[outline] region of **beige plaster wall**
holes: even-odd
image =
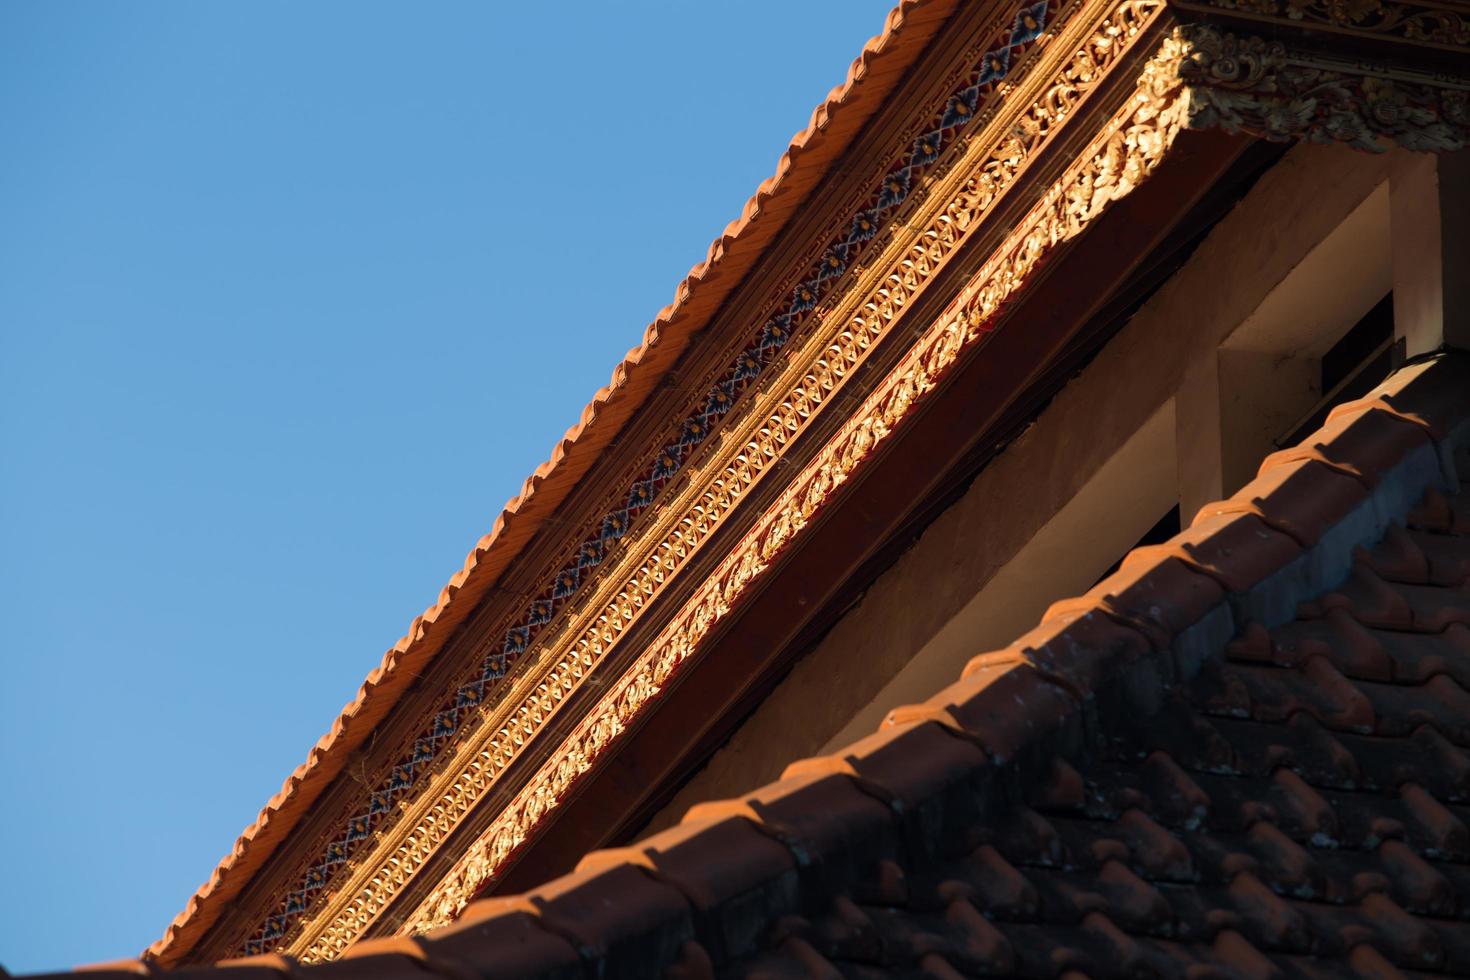
[[[1369,199],[1386,177],[1385,160],[1333,147],[1300,146],[1283,158],[1212,232],[1183,267],[1034,422],[864,595],[648,827],[649,832],[676,822],[694,802],[733,795],[777,777],[789,761],[835,747],[871,731],[890,707],[926,696],[954,678],[968,657],[1007,642],[1032,625],[1050,602],[1084,590],[1178,499],[1185,504],[1185,521],[1246,467],[1226,451],[1243,445],[1241,433],[1222,425],[1222,402],[1232,427],[1267,388],[1273,402],[1252,439],[1284,417],[1283,428],[1316,400],[1315,374],[1286,355],[1302,347],[1294,337],[1289,353],[1257,341],[1243,346],[1266,360],[1241,359],[1221,374],[1220,345],[1262,308],[1307,309],[1325,261],[1309,262],[1317,248]],[[1344,330],[1381,298],[1381,291],[1353,314],[1357,299],[1341,301]]]
[[[1216,499],[1231,494],[1254,478],[1263,457],[1279,448],[1277,443],[1320,399],[1320,359],[1316,356],[1301,356],[1263,351],[1220,349],[1218,357],[1221,490]]]
[[[985,554],[984,584],[924,643],[887,685],[824,744],[822,751],[834,750],[873,731],[893,705],[919,701],[956,679],[973,655],[1004,646],[1034,626],[1054,599],[1086,591],[1176,503],[1176,488],[1173,404],[1169,401],[1133,433],[1097,432],[1116,449],[1095,468],[1064,465],[1079,449],[1058,429],[1053,444],[1065,471],[1054,478],[1053,492],[1083,476],[1086,480],[1037,527],[1034,512],[1001,542],[996,529],[1007,524],[1016,501],[1028,495],[1007,479],[1026,480],[1026,474],[987,469],[988,486],[974,490],[933,524],[900,572],[889,577],[921,586],[948,571],[933,560],[974,551]],[[850,614],[832,633],[844,632],[856,640],[866,618]],[[1035,459],[1036,447],[1026,447],[1009,459],[1012,471]],[[1036,428],[1027,433],[1039,442],[1047,436]]]

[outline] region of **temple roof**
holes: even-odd
[[[558,446],[315,747],[145,957],[167,967],[280,949],[311,961],[339,956],[365,936],[436,928],[490,886],[510,890],[543,880],[593,843],[625,839],[678,771],[722,736],[710,721],[661,740],[681,747],[609,810],[587,791],[589,775],[607,784],[652,741],[651,717],[664,693],[681,684],[683,711],[703,711],[692,683],[714,678],[723,642],[796,559],[841,549],[812,543],[861,487],[873,502],[876,471],[948,423],[925,403],[985,346],[995,413],[1015,410],[1041,381],[1032,372],[1058,372],[1115,324],[1115,309],[1161,267],[1145,263],[1183,247],[1169,238],[1200,217],[1254,137],[1446,148],[1461,145],[1463,95],[1401,64],[1418,122],[1392,107],[1400,83],[1342,73],[1336,56],[1233,33],[1161,0],[990,0],[902,2],[762,186]],[[1093,694],[1010,653],[996,692],[1033,675],[1085,705]],[[1424,14],[1360,42],[1373,51],[1429,29],[1451,31],[1460,18]],[[763,634],[747,647],[762,654],[756,677],[740,679],[731,696],[745,699],[792,650]],[[1029,309],[1022,293],[1058,276],[1064,263],[1078,274]],[[1293,87],[1328,70],[1343,104]],[[969,416],[952,421],[955,454],[985,434]],[[956,716],[909,717],[979,745]],[[898,529],[863,519],[851,541],[888,547],[872,538]],[[1083,231],[1117,206],[1103,223],[1130,233],[1083,240]],[[880,521],[910,520],[907,475],[903,493]],[[807,613],[787,609],[766,621],[815,628]],[[715,956],[722,964],[757,952],[733,947]],[[1124,616],[1098,597],[1092,618]],[[798,890],[802,909],[832,896]],[[1233,72],[1240,57],[1254,67],[1244,84]],[[1030,310],[1046,327],[1018,328]],[[581,793],[578,811],[555,810]]]
[[[412,621],[406,634],[389,650],[302,763],[292,772],[150,951],[155,956],[201,933],[279,845],[438,652],[457,626],[461,625],[627,423],[772,244],[882,105],[958,4],[953,0],[901,0],[888,14],[882,31],[867,42],[841,82],[814,110],[808,125],[794,136],[769,176],[676,288],[674,298],[644,330],[642,342],[627,353],[545,461],[526,480],[428,608]]]
[[[1087,595],[1053,605],[1039,626],[1005,649],[976,656],[959,680],[919,704],[894,709],[877,733],[828,756],[794,762],[780,780],[737,799],[696,805],[679,826],[623,849],[590,853],[575,872],[527,893],[473,903],[455,926],[424,935],[360,942],[339,962],[309,967],[275,955],[171,972],[238,980],[310,977],[717,976],[1023,975],[1358,976],[1470,972],[1470,494],[1458,489],[1470,427],[1470,366],[1447,354],[1401,370],[1364,400],[1339,407],[1305,443],[1267,458],[1258,478],[1164,545],[1137,549]],[[121,976],[155,971],[149,963],[107,965]]]

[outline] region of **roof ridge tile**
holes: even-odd
[[[585,977],[584,966],[571,941],[543,925],[537,914],[505,905],[499,914],[466,918],[423,939],[433,963],[455,963],[484,980],[501,980],[532,975],[551,980],[568,980]]]
[[[1195,522],[1165,543],[1136,548],[1123,559],[1120,569],[1136,563],[1153,563],[1166,556],[1176,558],[1198,573],[1212,576],[1227,592],[1241,592],[1283,567],[1301,554],[1301,546],[1290,536],[1273,528],[1254,513],[1244,511],[1197,517]]]
[[[1334,415],[1308,442],[1269,454],[1262,463],[1258,473],[1299,460],[1314,459],[1345,473],[1358,477],[1370,488],[1408,453],[1432,442],[1427,422],[1409,418],[1397,411],[1386,410],[1367,404],[1361,404],[1351,411]]]
[[[1074,696],[1025,661],[1008,661],[998,664],[986,664],[974,669],[968,666],[966,675],[921,703],[891,709],[883,725],[900,725],[916,721],[934,721],[975,740],[996,763],[1004,764],[1041,736],[1053,732],[1075,715],[1078,702]]]
[[[962,677],[989,667],[988,658],[1017,651],[1044,676],[1071,691],[1079,700],[1096,690],[1113,671],[1142,659],[1151,649],[1149,638],[1131,624],[1098,610],[1074,607],[1061,609],[1054,605],[1047,610],[1040,625],[1016,640],[1006,651],[978,656],[967,663]]]
[[[1256,478],[1227,499],[1204,505],[1195,518],[1195,523],[1215,516],[1252,514],[1273,529],[1289,535],[1305,549],[1315,545],[1328,530],[1368,499],[1368,488],[1356,477],[1316,459],[1284,459],[1259,472]]]
[[[875,735],[822,759],[792,764],[783,779],[735,799],[693,807],[681,825],[625,850],[593,855],[582,869],[521,896],[472,904],[461,924],[402,945],[366,946],[362,960],[391,971],[417,962],[405,950],[423,949],[425,964],[459,962],[489,976],[515,975],[486,960],[483,944],[518,935],[506,956],[526,972],[597,970],[612,976],[673,964],[696,976],[760,949],[777,922],[785,955],[830,971],[854,922],[817,913],[848,891],[921,916],[937,910],[967,920],[962,903],[976,902],[1025,973],[1037,954],[1009,930],[1036,918],[1059,931],[1048,968],[1114,971],[1118,966],[1157,967],[1157,956],[1205,957],[1205,949],[1149,946],[1164,923],[1113,917],[1082,908],[1081,927],[1056,925],[1048,899],[1064,876],[1079,874],[1076,836],[1019,801],[1045,799],[1058,756],[1083,762],[1105,785],[1082,784],[1082,810],[1057,822],[1087,829],[1094,844],[1089,860],[1134,900],[1157,888],[1140,856],[1155,850],[1152,866],[1199,879],[1198,893],[1168,913],[1209,925],[1214,960],[1267,974],[1278,966],[1244,936],[1275,951],[1352,958],[1353,967],[1437,969],[1451,963],[1442,929],[1461,928],[1449,919],[1421,920],[1412,911],[1449,915],[1459,868],[1421,849],[1468,846],[1464,820],[1423,788],[1432,784],[1459,806],[1470,798],[1470,694],[1449,671],[1434,672],[1413,686],[1344,674],[1361,656],[1337,657],[1326,638],[1350,616],[1409,625],[1467,629],[1429,599],[1460,595],[1450,586],[1384,582],[1369,549],[1351,563],[1325,564],[1306,546],[1352,553],[1340,530],[1385,535],[1386,549],[1398,548],[1390,504],[1409,510],[1407,478],[1431,480],[1421,449],[1452,459],[1446,440],[1470,433],[1470,399],[1459,359],[1444,358],[1396,375],[1374,395],[1423,416],[1428,428],[1373,407],[1338,416],[1317,443],[1327,460],[1280,458],[1230,501],[1202,511],[1199,545],[1135,556],[1079,602],[1058,604],[1038,628],[1008,648],[975,658],[960,679],[923,702],[893,710]],[[1233,585],[1255,590],[1290,567],[1293,590],[1317,590],[1300,612],[1320,617],[1263,638],[1260,626],[1231,616]],[[1174,665],[1174,647],[1216,613],[1244,638],[1225,660],[1223,636],[1195,680]],[[1243,534],[1272,552],[1252,584],[1222,536]],[[1197,760],[1174,715],[1161,715],[1163,697],[1221,742]],[[1452,534],[1467,517],[1431,486],[1419,511]],[[961,948],[942,936],[921,953],[908,939],[891,953],[963,966]],[[253,963],[285,975],[339,972],[278,959]],[[1372,841],[1381,863],[1354,870],[1364,852],[1349,846]],[[1419,409],[1445,403],[1466,414],[1449,418]],[[730,859],[715,867],[700,863],[723,849],[728,834]],[[1389,636],[1357,631],[1358,640],[1381,647]],[[1068,779],[1061,802],[1077,802],[1077,780]],[[887,917],[863,911],[884,939]],[[1358,468],[1368,487],[1328,463]],[[1249,782],[1251,772],[1270,774],[1264,790]],[[1376,507],[1377,523],[1360,520],[1363,506]]]

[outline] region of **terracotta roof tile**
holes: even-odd
[[[612,440],[756,262],[893,88],[957,5],[956,0],[901,0],[852,64],[843,83],[833,88],[778,160],[774,170],[676,288],[674,298],[645,329],[641,343],[628,352],[545,461],[526,480],[428,608],[412,621],[406,634],[386,653],[302,764],[294,770],[148,953],[169,958],[196,940],[278,844],[440,648]]]
[[[535,976],[558,980],[584,977],[582,961],[568,940],[542,927],[535,916],[524,911],[506,910],[487,915],[478,915],[482,910],[468,911],[459,923],[422,940],[428,961],[434,964],[445,964],[485,980],[511,980],[518,977]],[[454,973],[436,966],[441,976],[454,977]]]
[[[576,871],[527,893],[525,897],[536,910],[540,927],[568,940],[585,960],[621,959],[647,955],[662,963],[672,961],[685,941],[693,937],[688,903],[678,889],[657,880],[633,864],[615,862],[602,867]]]
[[[460,926],[419,939],[361,946],[364,956],[324,968],[257,962],[282,974],[563,976],[580,969],[604,976],[974,976],[1380,977],[1470,974],[1470,634],[1464,601],[1470,550],[1470,492],[1425,492],[1424,449],[1451,460],[1445,438],[1470,429],[1469,381],[1466,364],[1444,357],[1394,377],[1363,411],[1344,411],[1313,440],[1325,460],[1278,458],[1264,470],[1292,477],[1238,495],[1253,511],[1208,508],[1199,526],[1168,545],[1136,554],[1083,600],[1055,605],[1042,627],[1010,648],[976,658],[959,681],[919,705],[894,710],[880,732],[829,757],[793,763],[782,780],[738,799],[696,806],[682,825],[622,851],[591,854],[578,872],[523,896],[474,904]],[[1233,621],[1240,595],[1307,589],[1276,622]],[[1425,424],[1384,421],[1382,406],[1414,405]],[[1358,488],[1349,507],[1332,494],[1349,483]],[[1390,529],[1358,520],[1366,504]],[[1343,546],[1344,527],[1363,538]]]
[[[1000,764],[1014,759],[1021,749],[1075,717],[1077,699],[1024,660],[995,661],[988,658],[969,664],[962,679],[921,703],[892,709],[884,724],[902,724],[930,719],[974,739],[992,760]]]
[[[1022,636],[1005,652],[1015,656],[1021,656],[1047,678],[1081,696],[1094,689],[1111,671],[1142,659],[1151,649],[1147,636],[1098,610],[1082,608],[1069,604],[1049,608],[1041,626]],[[966,673],[972,671],[997,654],[984,654],[968,663]]]
[[[1335,467],[1317,458],[1288,459],[1280,457],[1263,467],[1259,475],[1229,499],[1203,507],[1197,519],[1220,515],[1247,514],[1256,516],[1269,527],[1290,536],[1304,548],[1316,544],[1326,530],[1339,522],[1368,498],[1368,490],[1359,474]]]

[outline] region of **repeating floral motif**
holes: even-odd
[[[1075,165],[1047,193],[950,306],[812,462],[808,464],[671,623],[593,709],[407,921],[403,932],[420,932],[450,923],[566,794],[697,651],[701,642],[824,504],[939,381],[964,350],[983,343],[996,328],[1004,306],[1024,286],[1040,262],[1057,247],[1079,236],[1110,204],[1130,193],[1157,168],[1181,130],[1219,122],[1200,114],[1202,87],[1272,87],[1271,60],[1249,54],[1267,43],[1253,39],[1233,62],[1209,28],[1184,28],[1167,38],[1140,74],[1135,96],[1106,126]],[[1416,145],[1426,139],[1406,125],[1395,129],[1394,137],[1403,145]],[[1209,63],[1213,53],[1215,68],[1200,75],[1200,64]],[[1437,121],[1419,120],[1432,130]]]
[[[1300,139],[1323,143],[1343,143],[1368,152],[1382,152],[1395,144],[1414,151],[1444,152],[1462,149],[1470,140],[1470,78],[1457,88],[1400,77],[1337,70],[1293,58],[1283,44],[1251,36],[1241,37],[1204,24],[1181,29],[1191,45],[1190,55],[1181,65],[1182,78],[1195,85],[1190,125],[1200,128],[1216,128],[1279,142]]]
[[[1168,44],[1144,70],[1136,95],[1109,123],[1072,169],[1047,193],[948,308],[733,550],[687,606],[559,747],[524,792],[504,810],[405,926],[404,932],[419,932],[449,924],[579,777],[620,738],[631,720],[657,697],[744,592],[806,526],[814,515],[910,414],[916,404],[936,386],[964,351],[984,342],[995,329],[1004,304],[1021,289],[1044,256],[1081,233],[1112,202],[1130,193],[1158,165],[1187,119],[1176,69],[1181,47]]]
[[[732,449],[701,478],[698,489],[686,488],[684,504],[660,508],[660,532],[641,544],[645,558],[602,605],[578,611],[584,628],[559,638],[537,669],[535,689],[525,694],[513,712],[467,743],[463,757],[447,768],[429,799],[416,802],[411,830],[397,829],[391,851],[377,855],[346,901],[315,916],[310,933],[294,937],[287,949],[307,960],[332,958],[373,924],[387,902],[406,885],[576,687],[632,623],[639,612],[760,477],[783,458],[784,449],[836,392],[877,340],[886,335],[918,292],[1041,148],[1162,6],[1161,0],[1120,0],[1055,73],[1036,99],[991,120],[988,139],[967,142],[948,187],[940,197],[944,207],[885,248],[873,268],[888,272],[864,290],[852,291],[822,317],[820,329],[803,331],[772,389],[770,415],[749,412],[735,429],[723,431]],[[1026,84],[1013,70],[1006,83]]]
[[[962,85],[945,99],[928,130],[918,136],[883,177],[842,234],[829,243],[818,262],[794,288],[784,309],[771,316],[705,395],[695,412],[680,424],[676,437],[653,456],[616,507],[601,519],[567,562],[479,664],[478,673],[447,697],[428,726],[370,794],[365,809],[352,815],[321,855],[239,950],[247,956],[275,950],[360,847],[393,818],[397,802],[409,796],[485,700],[488,692],[526,652],[538,636],[655,503],[656,499],[772,362],[875,237],[892,212],[907,201],[920,180],[979,112],[982,99],[1005,79],[1017,56],[1043,34],[1059,0],[1036,0],[1021,7],[1002,37],[981,57]]]
[[[1203,0],[1208,4],[1217,8],[1280,18],[1305,24],[1319,24],[1366,34],[1398,36],[1408,40],[1456,46],[1470,45],[1470,15],[1421,2],[1390,2],[1386,0]]]
[[[1015,56],[1044,31],[1057,8],[1042,2],[1021,9],[1007,37],[980,60],[965,84],[946,97],[930,129],[913,140],[840,235],[794,288],[785,307],[766,322],[679,428],[677,437],[656,454],[616,508],[607,514],[481,665],[479,675],[455,691],[384,783],[374,788],[367,809],[352,818],[279,909],[243,947],[244,953],[274,950],[363,841],[385,827],[395,801],[408,796],[485,699],[486,690],[507,672],[643,515],[822,302],[968,122],[979,113],[984,95],[1007,76]],[[1317,104],[1363,109],[1380,121],[1369,130],[1394,136],[1404,145],[1445,146],[1424,113],[1424,98],[1438,99],[1433,110],[1449,124],[1464,130],[1464,97],[1385,81],[1355,79],[1313,103],[1311,125],[1298,125],[1278,104],[1248,107],[1249,85],[1231,90],[1228,71],[1249,71],[1250,52],[1208,52],[1209,38],[1200,34],[1189,44],[1177,43],[1174,81],[1200,70],[1187,100],[1189,125],[1234,127],[1270,138],[1329,138],[1364,146],[1378,141],[1348,135],[1347,111],[1317,113]],[[623,722],[603,716],[600,729],[580,745],[559,749],[559,768],[535,779],[410,921],[420,929],[453,916],[559,799],[569,783],[621,730]],[[1156,149],[1114,142],[1111,155],[1068,190],[1059,238],[1036,246],[1043,250],[1073,234],[1110,200],[1127,192],[1145,172],[1139,162]],[[329,956],[365,928],[381,903],[350,905],[340,926],[307,951],[307,959]],[[998,150],[999,171],[987,170],[966,193],[991,196],[1010,156]],[[663,682],[657,670],[640,676],[648,698],[656,695]],[[696,639],[720,613],[712,606],[694,623]],[[435,821],[432,846],[455,824],[451,814]],[[535,709],[537,725],[561,696],[557,690]],[[417,865],[400,866],[391,877],[399,885]],[[1136,143],[1153,139],[1145,126],[1128,137]],[[747,555],[751,576],[764,565]],[[644,702],[635,699],[623,705],[631,711]],[[1151,64],[1152,79],[1163,78]]]

